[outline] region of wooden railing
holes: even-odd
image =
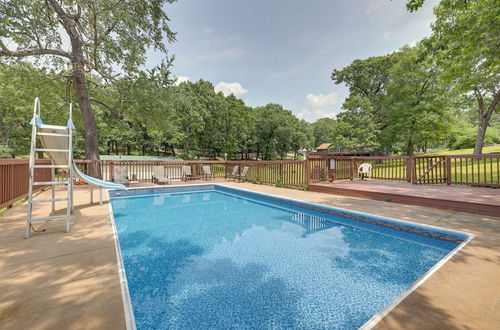
[[[88,174],[91,163],[98,163],[103,180],[113,181],[113,168],[117,166],[125,167],[127,175],[131,181],[151,181],[153,173],[154,166],[163,166],[165,170],[166,175],[173,180],[180,180],[183,178],[182,171],[182,166],[191,165],[191,170],[195,177],[202,178],[203,171],[202,166],[209,166],[214,178],[224,179],[233,172],[234,166],[238,166],[238,174],[242,171],[245,166],[250,167],[246,176],[246,181],[281,185],[285,186],[306,187],[308,179],[304,169],[305,165],[305,161],[200,161],[105,161],[75,160],[76,164],[83,172]]]
[[[0,159],[0,208],[7,207],[19,200],[27,196],[29,185],[29,160],[25,159]],[[35,181],[51,181],[51,170],[47,168],[35,169]],[[36,164],[51,164],[51,160],[37,160]],[[34,192],[42,189],[46,186],[34,186]]]
[[[191,166],[192,173],[198,178],[202,178],[202,166],[210,166],[214,179],[225,179],[233,170],[234,166],[238,166],[240,173],[246,165],[249,169],[245,181],[295,187],[306,187],[311,183],[324,181],[351,180],[357,176],[357,167],[363,163],[370,163],[372,167],[371,178],[376,180],[407,181],[416,184],[433,184],[442,183],[458,185],[469,185],[489,187],[500,187],[500,154],[484,155],[419,156],[378,157],[312,156],[306,161],[150,161],[105,161],[75,160],[78,167],[87,174],[92,164],[99,165],[103,180],[113,181],[114,166],[124,166],[131,181],[151,181],[154,166],[163,166],[167,176],[174,180],[182,180],[182,166],[187,165]],[[0,159],[0,208],[8,206],[27,195],[28,189],[28,160],[20,159]],[[51,169],[36,169],[35,174],[37,181],[51,181]],[[67,172],[57,171],[55,177],[59,180],[63,179]],[[37,160],[41,164],[50,164],[50,160]],[[34,187],[38,190],[44,187]]]
[[[125,167],[128,178],[132,181],[136,181],[143,182],[152,180],[153,172],[153,168],[157,166],[163,166],[168,177],[174,180],[180,180],[183,178],[182,171],[182,166],[190,165],[191,167],[192,174],[197,177],[201,177],[202,173],[202,166],[206,165],[210,167],[213,174],[214,178],[224,178],[226,175],[226,162],[222,161],[141,161],[135,161],[115,160],[111,161],[103,160],[94,161],[88,160],[75,160],[75,162],[82,172],[88,174],[92,163],[98,164],[102,179],[108,181],[113,181],[114,166]]]
[[[500,155],[496,154],[496,155],[465,155],[447,156],[446,162],[447,184],[453,184],[468,185],[494,187],[500,187]]]
[[[327,156],[315,155],[309,157],[310,177],[311,182],[343,180],[353,180],[357,175],[357,169],[361,163],[368,163],[372,165],[371,178],[376,180],[405,181],[415,184],[444,184],[469,185],[491,187],[499,187],[500,165],[500,154],[489,154],[487,155],[454,155],[432,156],[403,156],[387,157],[379,156],[361,157]]]
[[[249,169],[247,176],[247,181],[297,187],[307,187],[309,178],[307,174],[307,165],[305,161],[227,161],[226,164],[230,173],[235,166],[238,166],[240,171],[247,165]]]

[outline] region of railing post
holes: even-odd
[[[417,158],[411,157],[410,156],[411,164],[411,180],[412,184],[417,184],[417,168],[416,164]]]
[[[444,160],[446,164],[446,181],[447,185],[451,185],[452,178],[451,177],[451,159],[445,155]]]
[[[413,170],[412,165],[413,167],[413,161],[411,156],[408,156],[407,160],[406,161],[406,181],[408,182],[412,182],[412,176]]]
[[[308,161],[307,159],[303,161],[304,180],[305,187],[308,188],[309,184],[310,177],[309,168],[309,159]]]
[[[355,165],[355,158],[352,158],[350,164],[350,180],[354,180],[354,170],[356,166]]]

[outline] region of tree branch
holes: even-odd
[[[0,39],[0,56],[21,57],[33,56],[40,55],[50,55],[59,56],[71,59],[71,54],[60,50],[42,48],[38,49],[23,50],[17,51],[12,51],[7,48],[4,43]]]
[[[94,98],[90,98],[90,101],[94,103],[96,103],[102,106],[108,110],[114,118],[118,119],[122,119],[124,118],[123,114],[117,112],[114,108],[100,100]]]

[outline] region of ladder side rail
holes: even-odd
[[[28,200],[28,210],[26,227],[25,234],[25,238],[30,238],[30,228],[32,216],[33,200],[33,190],[34,174],[35,156],[37,129],[36,123],[37,109],[40,114],[40,102],[38,97],[35,98],[32,125],[32,131],[30,152],[29,167],[29,177]]]
[[[72,135],[72,103],[70,102],[69,112],[68,129],[68,165],[69,169],[68,176],[68,199],[67,204],[66,225],[66,232],[70,232],[70,219],[73,209],[73,158]]]
[[[51,188],[52,202],[52,208],[51,215],[55,214],[55,184],[52,184]],[[51,181],[54,182],[55,180],[55,169],[51,169]],[[54,160],[51,160],[51,164],[54,165]]]

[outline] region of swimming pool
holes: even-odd
[[[218,185],[184,186],[110,191],[111,205],[120,257],[126,276],[125,294],[130,297],[130,326],[142,329],[354,329],[372,324],[408,293],[410,289],[472,238],[469,234],[385,218]]]

